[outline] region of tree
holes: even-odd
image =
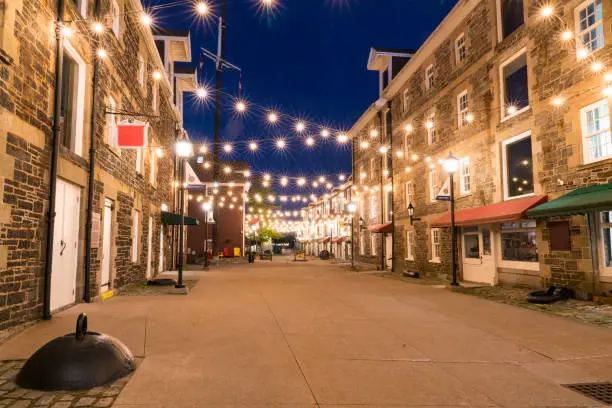
[[[250,240],[255,242],[260,248],[263,244],[272,240],[281,238],[283,236],[276,231],[270,228],[266,228],[264,227],[257,231],[254,231],[249,234],[248,237]]]

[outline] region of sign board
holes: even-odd
[[[147,122],[135,121],[123,121],[116,124],[117,130],[117,143],[119,148],[124,149],[136,149],[148,147],[148,131],[149,125]]]
[[[450,189],[450,180],[451,179],[447,178],[440,191],[436,197],[436,200],[441,201],[449,201],[451,200]]]
[[[94,211],[92,219],[91,240],[91,248],[99,248],[100,246],[101,234],[100,236],[101,230],[101,217],[100,213],[95,213]]]

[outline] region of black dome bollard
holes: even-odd
[[[107,384],[131,373],[136,367],[134,358],[130,350],[122,343],[113,337],[98,333],[87,331],[87,317],[84,312],[77,317],[76,332],[52,340],[35,352],[26,362],[17,376],[16,383],[23,388],[46,391],[87,389]]]

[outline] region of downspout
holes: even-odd
[[[92,100],[90,128],[89,170],[88,187],[87,217],[86,222],[86,242],[84,289],[84,295],[83,300],[88,303],[91,302],[91,268],[92,258],[91,254],[92,242],[93,208],[95,176],[96,152],[96,139],[97,121],[98,91],[99,71],[99,59],[95,57],[95,53],[98,47],[99,41],[98,37],[94,35],[93,40],[94,57],[93,64],[92,95]],[[94,18],[98,20],[100,12],[100,0],[95,0],[94,7]]]
[[[394,194],[395,190],[394,185],[394,168],[393,163],[394,159],[393,140],[393,136],[392,132],[393,126],[391,108],[392,110],[392,102],[391,99],[388,103],[388,111],[389,113],[387,117],[387,134],[389,135],[390,145],[391,158],[390,163],[390,167],[389,171],[391,176],[391,200],[390,204],[391,218],[391,224],[392,230],[391,235],[392,241],[391,256],[392,258],[391,271],[393,274],[396,270],[395,243],[395,222],[394,199]]]
[[[386,159],[386,155],[382,154],[380,161],[380,201],[379,199],[380,207],[380,225],[384,224],[384,179],[383,170],[384,162]],[[385,260],[385,233],[381,233],[381,271],[384,271],[386,267]],[[386,129],[382,129],[383,118],[384,112],[379,111],[378,113],[380,126],[380,135],[381,139],[386,136]]]
[[[56,203],[55,199],[57,184],[57,166],[60,144],[60,124],[62,97],[63,60],[64,42],[64,16],[65,0],[58,0],[57,13],[57,18],[55,30],[56,38],[56,66],[55,79],[54,102],[55,102],[51,161],[50,165],[49,192],[49,206],[47,218],[46,257],[44,276],[43,319],[47,320],[51,318],[50,304],[51,286],[51,277],[53,260],[54,240],[54,227]]]

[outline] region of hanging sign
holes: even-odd
[[[149,124],[148,122],[144,122],[132,120],[133,121],[123,121],[116,124],[117,130],[117,143],[119,148],[126,149],[138,149],[147,147],[148,143],[148,132]]]
[[[450,180],[451,179],[447,178],[440,191],[436,197],[436,200],[441,201],[449,201],[451,200],[450,189]]]

